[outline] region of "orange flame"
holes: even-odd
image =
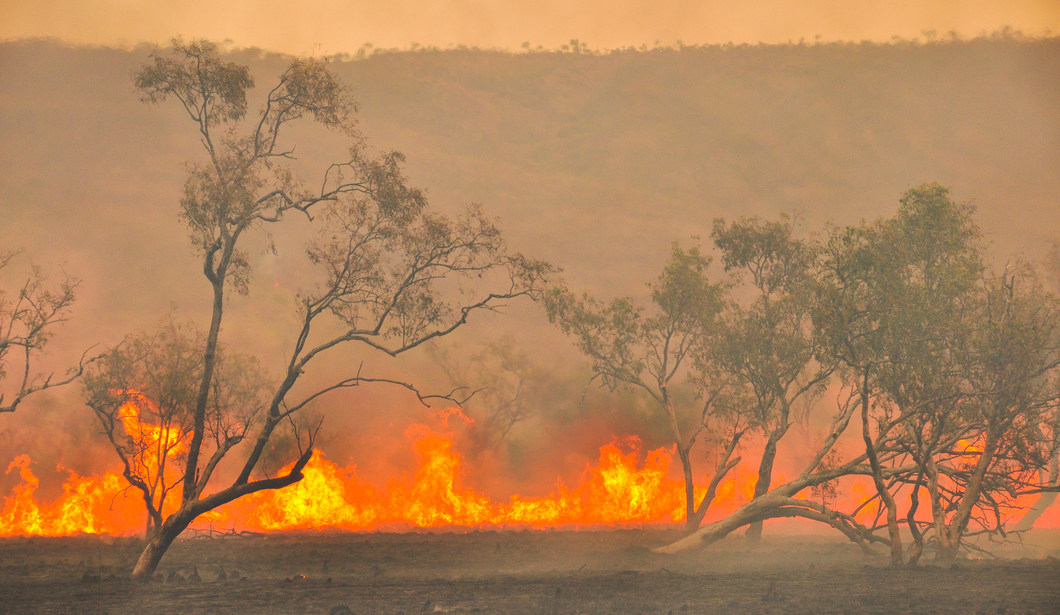
[[[545,497],[525,498],[517,494],[507,503],[498,503],[460,484],[461,457],[452,450],[452,441],[428,430],[413,443],[421,464],[411,480],[390,479],[383,492],[358,480],[355,467],[342,470],[317,451],[303,471],[304,479],[284,490],[255,493],[211,515],[212,522],[259,531],[330,528],[363,530],[395,525],[409,525],[418,527],[502,525],[544,526],[676,522],[684,520],[684,482],[666,477],[671,458],[665,448],[649,452],[642,468],[637,465],[637,450],[624,454],[614,443],[601,447],[599,464],[586,470],[581,484],[572,490],[559,481],[556,491]]]
[[[16,458],[7,468],[8,473],[18,467],[22,483],[14,487],[12,495],[4,499],[0,514],[0,536],[29,535],[64,536],[82,533],[129,534],[140,528],[146,515],[135,500],[120,497],[129,484],[121,476],[109,471],[101,477],[82,477],[72,472],[63,486],[63,493],[53,504],[41,505],[34,498],[34,493],[39,485],[39,480],[30,469],[30,457],[23,455]],[[138,520],[131,528],[128,522],[130,518]]]
[[[507,502],[498,502],[462,484],[462,457],[454,451],[452,438],[416,424],[405,433],[412,439],[419,465],[413,477],[390,478],[382,489],[359,480],[356,467],[341,468],[315,450],[298,483],[282,490],[258,492],[202,516],[195,525],[258,531],[313,529],[371,530],[381,528],[462,526],[467,527],[494,526],[550,527],[625,524],[679,523],[685,519],[684,481],[668,476],[672,460],[671,451],[662,448],[646,452],[642,464],[639,441],[634,438],[601,447],[598,464],[586,468],[578,485],[570,489],[559,479],[553,492],[541,498],[513,494]],[[141,498],[120,475],[109,471],[100,476],[82,477],[71,472],[57,501],[41,505],[33,496],[40,482],[30,469],[30,458],[24,454],[9,464],[8,473],[18,468],[22,481],[0,506],[0,536],[25,535],[61,536],[82,533],[136,534],[144,528],[145,514]],[[169,458],[182,452],[185,435],[177,429],[142,424],[136,403],[123,405],[120,416],[129,435],[157,445]],[[757,474],[739,465],[721,484],[706,520],[721,518],[751,499]],[[871,488],[854,480],[840,496],[840,507],[868,496]],[[1048,514],[1039,520],[1038,527],[1057,527],[1058,514]],[[696,499],[702,498],[705,488],[695,487]],[[158,472],[158,466],[147,461],[149,471]],[[450,411],[443,418],[463,415]]]

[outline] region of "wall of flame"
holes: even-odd
[[[669,476],[673,459],[670,449],[661,448],[644,452],[635,439],[616,440],[601,447],[598,462],[586,468],[578,484],[570,487],[558,479],[554,491],[538,498],[512,494],[507,501],[496,501],[463,484],[462,457],[455,451],[453,437],[416,424],[408,432],[419,464],[412,476],[392,477],[381,487],[359,479],[356,466],[340,467],[317,450],[304,471],[304,479],[286,489],[256,493],[200,517],[194,528],[261,532],[333,529],[357,531],[450,527],[579,527],[624,524],[674,524],[685,519],[683,480]],[[135,535],[143,531],[146,520],[142,498],[119,473],[109,471],[95,476],[80,476],[70,471],[60,496],[48,504],[34,498],[40,482],[31,469],[31,459],[24,454],[11,461],[7,473],[18,472],[21,480],[3,500],[0,510],[0,536],[63,536],[79,534]],[[753,493],[755,474],[748,468],[739,465],[721,485],[706,521],[717,519],[746,503]],[[842,484],[837,507],[848,510],[872,493],[867,481],[850,480]],[[1039,519],[1037,527],[1060,527],[1060,510],[1055,506]],[[875,511],[870,506],[859,515],[863,521],[871,521]],[[706,489],[697,485],[697,499]],[[709,476],[698,482],[705,486]]]

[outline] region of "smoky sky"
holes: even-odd
[[[1009,27],[1034,35],[1060,30],[1060,3],[1052,0],[810,0],[802,2],[770,0],[596,0],[572,2],[567,0],[400,0],[377,2],[365,0],[308,0],[301,2],[274,0],[190,0],[178,3],[158,0],[6,0],[0,10],[0,38],[53,37],[75,43],[112,45],[145,42],[161,43],[176,35],[232,41],[235,46],[262,48],[294,54],[353,52],[368,42],[379,48],[464,45],[488,48],[517,49],[525,43],[552,49],[577,38],[593,49],[662,44],[775,43],[800,40],[887,41],[894,37],[948,36],[951,31],[968,37]]]

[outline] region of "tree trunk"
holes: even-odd
[[[694,490],[693,476],[689,450],[678,444],[677,449],[682,465],[685,484],[686,506],[686,518],[685,529],[688,534],[697,530],[702,519],[702,515],[697,517]]]
[[[923,535],[918,526],[915,517],[919,504],[919,491],[922,485],[924,475],[923,468],[919,472],[910,497],[911,502],[907,515],[907,523],[914,540],[914,544],[912,548],[912,552],[907,563],[911,566],[916,566],[923,552],[924,542]]]
[[[1058,492],[1050,492],[1048,493],[1043,493],[1035,504],[1019,522],[1014,526],[1014,531],[1028,531],[1033,528],[1034,524],[1043,513],[1057,500]]]
[[[897,519],[897,505],[883,480],[882,471],[870,433],[869,420],[869,407],[870,403],[868,394],[869,372],[865,369],[861,392],[861,404],[862,434],[867,456],[869,460],[875,487],[887,510],[887,524],[890,543],[891,565],[900,566],[904,564],[903,547]]]
[[[779,499],[767,496],[752,501],[725,518],[700,529],[694,533],[669,545],[655,549],[656,553],[673,554],[705,547],[723,538],[732,532],[760,518],[764,511],[779,505]]]
[[[761,459],[757,482],[755,486],[754,497],[756,499],[768,493],[771,482],[771,476],[777,450],[778,440],[775,436],[775,431],[768,439]],[[763,529],[763,521],[758,521],[749,525],[745,535],[750,543],[756,543],[760,541]]]
[[[219,332],[222,320],[224,301],[224,271],[223,268],[217,278],[211,278],[213,289],[213,304],[211,324],[207,337],[204,353],[203,372],[193,417],[194,421],[191,441],[188,447],[185,473],[182,496],[182,505],[186,505],[197,498],[198,458],[204,436],[205,424],[205,415],[215,366]],[[232,248],[226,246],[226,254],[221,260],[226,263]]]
[[[993,433],[988,432],[982,453],[967,482],[964,493],[953,517],[940,534],[938,559],[945,561],[952,561],[957,556],[962,538],[970,520],[975,507],[981,496],[985,477],[997,448],[998,439]]]
[[[183,512],[172,514],[149,539],[131,574],[134,580],[149,580],[153,575],[160,561],[172,543],[188,526],[194,517]]]
[[[1047,493],[1042,493],[1034,505],[1015,526],[1013,531],[1030,531],[1039,517],[1057,500],[1058,492],[1049,492]],[[1048,477],[1043,469],[1040,473],[1040,477],[1043,485],[1053,487],[1057,486],[1060,473],[1060,468],[1058,468],[1058,459],[1055,455],[1050,462]]]

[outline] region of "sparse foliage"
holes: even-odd
[[[0,390],[0,413],[13,412],[29,396],[44,390],[69,384],[81,376],[86,365],[92,362],[86,351],[77,365],[69,369],[63,378],[56,379],[54,374],[40,374],[35,367],[57,326],[66,321],[76,297],[80,279],[64,273],[54,285],[40,267],[33,265],[16,292],[12,293],[0,287],[0,384],[5,381],[12,366],[22,372],[15,376],[18,388],[13,392]],[[19,252],[15,251],[0,252],[0,274],[10,270]]]
[[[713,499],[719,484],[740,459],[736,452],[748,425],[730,395],[729,379],[717,368],[715,357],[717,336],[721,335],[721,318],[726,306],[726,282],[711,282],[708,276],[710,259],[702,255],[697,247],[684,250],[674,243],[670,259],[656,282],[651,285],[652,310],[647,316],[632,298],[620,298],[604,305],[586,293],[580,298],[564,286],[557,286],[550,290],[545,302],[550,320],[575,339],[578,346],[590,360],[595,374],[610,389],[627,386],[647,394],[658,409],[667,417],[684,473],[686,496],[686,527],[690,530],[697,528]],[[694,488],[691,449],[705,429],[723,448],[715,474],[705,494],[697,501]],[[691,401],[679,391],[682,387],[691,391]]]
[[[211,323],[201,342],[201,360],[190,414],[180,502],[150,537],[133,573],[136,578],[150,576],[173,540],[199,515],[249,493],[297,483],[311,457],[319,425],[304,433],[292,417],[327,392],[380,381],[410,389],[423,404],[436,396],[422,395],[411,383],[363,374],[361,370],[312,392],[295,386],[317,359],[346,344],[358,344],[394,357],[459,329],[475,311],[492,310],[517,297],[538,297],[551,270],[550,265],[509,252],[497,227],[476,205],[454,218],[431,211],[424,192],[409,185],[402,169],[404,157],[395,151],[372,156],[355,126],[356,106],[347,87],[338,80],[323,60],[295,60],[283,73],[246,133],[238,129],[247,112],[246,92],[254,84],[246,68],[223,61],[214,43],[174,41],[171,57],[158,56],[133,77],[146,103],[176,98],[197,127],[208,161],[191,165],[180,204],[182,217],[202,258],[203,272],[213,291]],[[231,449],[217,444],[205,466],[200,459],[210,450],[204,440],[213,436],[210,408],[239,401],[221,397],[225,391],[219,337],[229,287],[241,294],[248,292],[252,271],[240,239],[256,227],[280,224],[289,213],[301,213],[317,224],[318,234],[306,251],[320,281],[297,295],[298,323],[285,370],[270,388],[271,396],[237,431],[251,446],[234,482],[205,495],[216,461]],[[307,188],[287,163],[294,151],[280,144],[290,125],[304,117],[349,138],[348,159],[327,166],[314,191]],[[283,476],[256,478],[267,446],[281,424],[293,425],[300,454]]]
[[[106,436],[121,460],[125,479],[141,493],[148,515],[146,534],[149,538],[162,525],[163,515],[174,509],[167,497],[183,483],[189,438],[193,425],[197,389],[202,377],[205,335],[190,324],[180,324],[169,318],[153,333],[144,332],[130,337],[103,355],[83,380],[86,402],[94,411]],[[205,440],[209,445],[211,456],[202,473],[211,474],[224,455],[243,440],[258,420],[266,403],[267,376],[252,356],[226,353],[220,348],[205,417]]]

